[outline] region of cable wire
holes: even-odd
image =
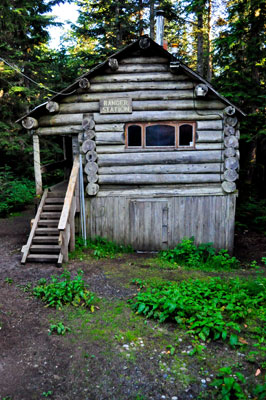
[[[51,89],[50,89],[42,84],[39,83],[34,80],[26,75],[17,67],[12,66],[11,64],[1,57],[0,56],[0,60],[10,67],[12,69],[21,75],[26,79],[33,83],[42,89],[44,89],[54,94],[59,95],[69,95],[73,94],[76,90],[75,88],[72,92],[64,93],[66,92],[58,92]]]

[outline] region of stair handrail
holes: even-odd
[[[23,254],[21,261],[21,264],[25,264],[33,239],[38,223],[39,222],[43,207],[48,194],[48,189],[45,189],[38,207],[37,213],[36,214],[32,225],[30,234],[27,241],[27,244],[22,247],[21,251]]]
[[[77,200],[75,194],[75,190],[78,182],[80,162],[78,156],[75,156],[71,172],[67,189],[64,201],[63,207],[58,225],[59,235],[59,244],[61,247],[61,252],[59,256],[58,264],[61,264],[61,262],[68,262],[68,247],[72,252],[75,248],[75,215],[77,207]]]

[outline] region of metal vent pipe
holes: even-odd
[[[162,10],[157,10],[156,15],[156,42],[161,46],[163,46],[164,30],[164,11]]]

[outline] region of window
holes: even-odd
[[[195,138],[195,123],[191,122],[165,122],[161,123],[144,123],[126,124],[126,148],[156,148],[158,147],[163,148],[185,148],[190,147],[194,148]]]

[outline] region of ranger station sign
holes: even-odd
[[[126,98],[122,97],[124,98],[109,98],[100,100],[100,113],[103,114],[117,114],[132,113],[132,99],[130,98]]]

